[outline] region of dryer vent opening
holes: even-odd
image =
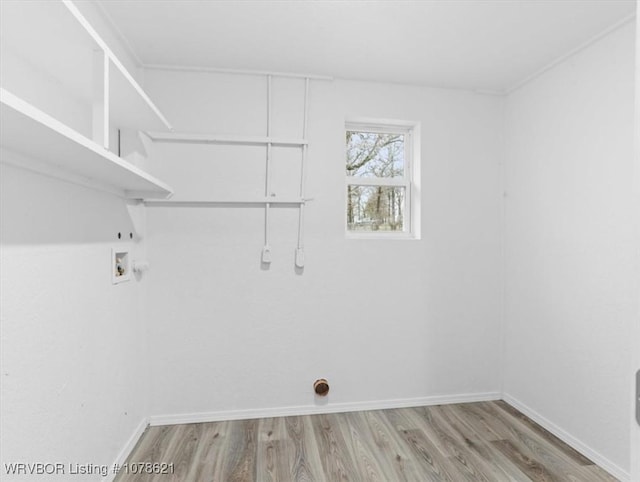
[[[320,396],[325,396],[328,394],[329,390],[329,385],[327,380],[322,378],[315,381],[313,385],[315,393]]]

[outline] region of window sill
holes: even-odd
[[[361,233],[363,232],[356,233],[346,232],[345,235],[346,239],[365,240],[416,240],[414,241],[420,240],[420,237],[416,236],[412,233],[388,233],[373,232]]]

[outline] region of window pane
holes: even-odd
[[[361,231],[365,232],[376,231],[403,231],[405,227],[404,219],[405,203],[405,187],[348,185],[347,190],[347,225],[349,231]]]
[[[375,133],[354,131],[346,131],[346,143],[347,155],[346,170],[347,176],[392,178],[404,176],[405,163],[404,154],[404,134]]]

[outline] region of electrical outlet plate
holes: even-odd
[[[272,259],[271,249],[270,246],[266,245],[263,247],[261,259],[263,264],[267,264],[271,263]]]
[[[111,254],[111,262],[110,262],[112,277],[112,283],[115,284],[131,280],[131,271],[132,271],[130,250],[125,247],[113,247]]]
[[[296,267],[300,268],[304,268],[304,249],[302,248],[297,248],[295,252],[295,263]]]

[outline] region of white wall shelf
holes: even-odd
[[[113,127],[140,130],[170,130],[171,125],[114,53],[73,3],[68,0],[55,1],[2,2],[0,40],[5,48],[39,69],[65,87],[82,101],[90,105],[95,101],[93,59],[97,52],[103,53],[109,59],[108,79],[109,121]],[[22,95],[17,86],[6,84],[2,86]],[[30,25],[26,30],[23,25]]]
[[[111,120],[117,128],[130,128],[138,130],[145,130],[158,128],[163,129],[171,129],[172,127],[164,116],[151,100],[118,58],[99,35],[74,4],[71,0],[61,0],[70,13],[85,30],[93,43],[97,44],[116,69],[109,69],[109,103],[109,114]]]
[[[124,160],[45,113],[0,87],[0,144],[3,148],[81,177],[88,181],[107,186],[121,193],[124,197],[136,199],[151,198],[169,198],[172,194],[171,188],[137,167]],[[3,162],[9,160],[3,154]]]
[[[145,133],[154,141],[158,142],[216,144],[258,145],[269,145],[267,144],[282,146],[301,147],[309,144],[305,139],[279,138],[264,136],[242,136],[236,135],[214,134],[181,133],[175,132],[158,132],[150,131]]]
[[[302,129],[302,138],[284,138],[272,136],[272,117],[273,111],[272,80],[273,74],[266,74],[267,86],[266,113],[266,136],[234,135],[211,133],[163,132],[149,131],[144,132],[153,142],[162,143],[185,144],[222,144],[244,146],[266,146],[264,196],[260,198],[246,198],[241,200],[227,199],[216,200],[212,199],[204,200],[173,199],[169,201],[151,201],[145,202],[145,206],[154,207],[229,207],[260,208],[264,209],[264,243],[261,260],[264,266],[268,266],[271,262],[271,248],[269,240],[270,212],[271,208],[285,208],[292,207],[299,210],[297,245],[295,253],[295,263],[296,269],[303,269],[305,261],[303,239],[304,214],[306,203],[311,200],[305,197],[305,185],[308,144],[307,137],[309,85],[310,77],[304,77],[304,105]],[[299,194],[296,198],[280,198],[271,196],[273,150],[275,146],[296,148],[301,150],[301,160]]]
[[[287,206],[298,207],[312,200],[311,199],[289,198],[256,198],[252,199],[249,198],[241,200],[226,199],[212,200],[145,200],[145,205],[153,207],[203,207],[222,206],[255,207],[263,207],[267,204],[273,206]]]

